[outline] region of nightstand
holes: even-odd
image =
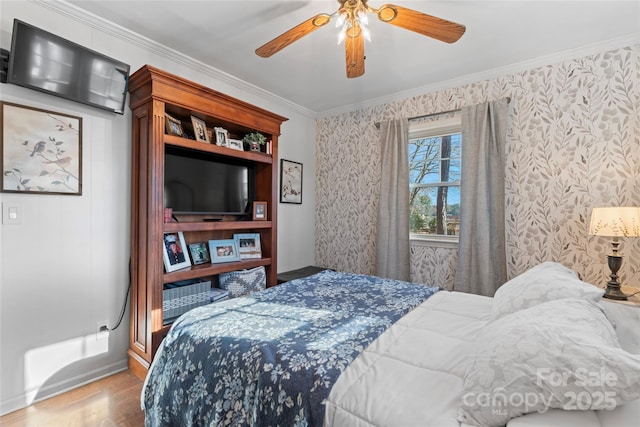
[[[608,301],[636,307],[636,308],[640,308],[640,293],[636,294],[640,290],[640,289],[634,287],[626,286],[622,286],[621,291],[627,295],[635,294],[636,295],[631,296],[626,300],[616,300],[604,298],[603,297],[602,301]]]
[[[313,266],[307,266],[302,268],[290,271],[277,274],[277,283],[279,284],[296,279],[306,277],[328,269],[323,267]]]

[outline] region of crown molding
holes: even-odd
[[[360,103],[351,104],[317,113],[316,119],[343,114],[379,105],[386,104],[422,95],[462,86],[481,81],[490,80],[501,77],[522,72],[539,67],[584,57],[599,53],[640,44],[640,31],[629,35],[583,46],[573,49],[566,50],[501,67],[494,68],[486,71],[467,75],[458,78],[419,87],[373,99]]]
[[[188,56],[114,23],[84,10],[62,0],[34,0],[40,5],[77,21],[90,27],[130,43],[135,44],[158,55],[162,56],[229,85],[240,90],[268,100],[310,118],[316,118],[316,112],[277,95]]]

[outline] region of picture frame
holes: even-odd
[[[281,159],[280,170],[280,203],[302,204],[302,189],[303,167],[302,163],[289,160]]]
[[[165,114],[165,132],[170,135],[173,135],[183,137],[184,132],[181,121],[166,113]]]
[[[193,265],[198,265],[208,263],[210,262],[210,257],[207,244],[203,242],[193,243],[188,245]]]
[[[216,145],[221,146],[227,147],[228,145],[228,132],[226,129],[219,127],[214,127],[215,134],[216,138]]]
[[[252,259],[256,258],[258,259],[262,258],[261,246],[260,241],[260,233],[242,233],[240,234],[234,234],[234,238],[237,242],[240,256],[241,259]]]
[[[15,193],[73,195],[82,195],[82,117],[6,102],[0,102],[0,114],[2,125],[2,131],[0,135],[0,144],[2,163],[2,174],[0,178],[2,192]]]
[[[243,144],[242,140],[232,139],[228,138],[230,139],[227,139],[227,144],[228,148],[230,148],[241,151],[244,151]]]
[[[194,135],[196,140],[201,142],[210,143],[210,140],[207,131],[207,127],[205,121],[197,117],[192,115],[191,119],[194,131]]]
[[[238,261],[240,260],[240,255],[236,239],[225,239],[221,240],[208,240],[211,263],[220,263]]]
[[[263,201],[254,201],[253,204],[253,213],[252,218],[254,221],[267,220],[267,202]]]
[[[163,259],[166,272],[171,272],[191,266],[190,258],[184,250],[187,246],[185,242],[183,233],[181,232],[165,232],[163,238]]]

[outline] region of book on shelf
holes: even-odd
[[[213,302],[217,302],[222,301],[228,299],[230,293],[226,290],[221,289],[217,288],[211,288],[210,291],[210,301]]]

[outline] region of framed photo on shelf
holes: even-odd
[[[180,120],[173,117],[166,113],[165,114],[165,130],[167,134],[179,136],[183,136],[183,128]]]
[[[253,214],[252,218],[254,221],[257,220],[267,220],[267,202],[261,201],[254,201],[253,204]]]
[[[170,232],[168,233],[164,233],[163,242],[163,259],[166,272],[170,272],[192,266],[190,260],[183,248],[186,248],[184,237],[182,232]]]
[[[209,250],[211,257],[211,263],[219,263],[236,261],[240,261],[240,256],[237,241],[234,239],[225,239],[223,240],[209,240]]]
[[[242,140],[232,139],[227,139],[228,147],[237,150],[244,151],[243,144]]]
[[[219,127],[214,127],[215,134],[216,138],[216,145],[221,146],[227,147],[228,145],[227,138],[228,140],[228,132],[226,129]]]
[[[280,180],[281,184],[280,193],[280,202],[283,203],[302,204],[302,173],[303,167],[302,163],[281,159],[280,170]]]
[[[189,244],[189,249],[194,266],[195,265],[203,264],[210,262],[210,258],[206,243],[201,242],[197,243]]]
[[[2,174],[0,178],[2,192],[37,194],[82,195],[82,118],[61,113],[0,101],[0,118],[2,119],[0,141],[2,164]]]
[[[234,238],[238,243],[239,253],[241,259],[245,259],[262,258],[260,239],[260,233],[244,233],[242,234],[234,234]]]
[[[194,131],[194,135],[196,140],[202,142],[210,143],[209,137],[207,133],[207,129],[205,121],[195,116],[191,116],[191,119]]]

